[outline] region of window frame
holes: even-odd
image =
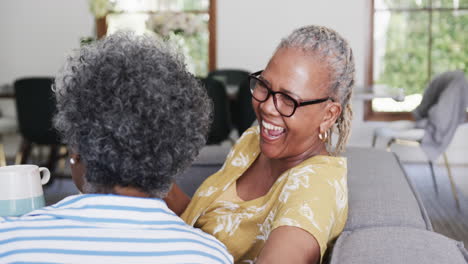
[[[375,0],[369,0],[370,4],[369,5],[369,29],[367,37],[367,48],[368,52],[365,61],[365,87],[364,92],[368,93],[372,93],[372,86],[374,82],[374,28]],[[364,101],[364,121],[385,121],[408,120],[415,120],[410,112],[381,112],[373,111],[372,106],[372,99]],[[450,11],[454,9],[450,8],[436,7],[437,8],[429,7],[431,8],[426,7],[415,10],[407,8],[391,8],[388,10],[413,12],[418,11],[428,11],[430,22],[428,27],[432,27],[432,17],[433,13],[431,11],[435,10],[444,11]],[[429,74],[431,72],[432,62],[431,54],[432,52],[432,30],[429,30],[428,35],[429,33],[428,65],[427,65]],[[468,10],[468,8],[463,7],[458,10]],[[467,112],[466,120],[468,121],[468,114]]]
[[[216,69],[217,62],[216,41],[216,12],[217,8],[216,4],[216,0],[209,0],[209,7],[208,12],[209,16],[208,27],[209,34],[208,61],[208,72],[212,71]],[[99,39],[106,35],[107,31],[107,22],[106,24],[107,15],[96,19],[96,37]]]

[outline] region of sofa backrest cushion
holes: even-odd
[[[348,148],[345,155],[348,159],[348,175],[349,209],[348,218],[345,230],[354,230],[358,228],[364,228],[378,226],[402,226],[419,228],[433,230],[426,212],[416,193],[414,191],[401,166],[399,161],[393,153],[370,148]]]

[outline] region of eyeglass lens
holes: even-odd
[[[252,76],[250,79],[250,88],[252,95],[257,101],[261,102],[265,102],[268,98],[270,94],[274,94],[274,103],[275,107],[280,114],[284,116],[290,116],[295,112],[296,105],[293,99],[284,94],[280,93],[273,93],[266,83],[261,80],[257,78]]]

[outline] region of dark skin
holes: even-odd
[[[164,199],[168,207],[175,213],[179,216],[182,214],[190,202],[190,197],[183,192],[178,185],[174,183],[171,188],[170,192],[168,194]]]
[[[69,157],[75,161],[73,165],[70,163],[72,178],[77,188],[83,193],[83,185],[85,181],[84,179],[86,170],[85,164],[82,161],[80,155],[74,152],[70,151]],[[146,198],[151,197],[146,193],[136,188],[129,186],[121,186],[117,185],[112,188],[111,193],[119,195],[137,197],[142,197]]]

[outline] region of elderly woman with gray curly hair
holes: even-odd
[[[204,144],[210,121],[210,104],[206,93],[194,76],[188,73],[181,57],[166,44],[148,36],[137,36],[128,32],[119,32],[93,44],[85,46],[68,59],[55,81],[55,88],[58,110],[55,123],[69,147],[72,176],[76,186],[85,194],[68,197],[56,204],[30,213],[7,223],[17,231],[0,234],[0,240],[9,239],[14,241],[4,246],[10,248],[9,254],[0,254],[1,262],[42,261],[58,263],[90,262],[95,263],[232,263],[232,259],[224,245],[213,237],[185,224],[167,205],[163,199],[169,191],[175,176],[191,164]]]

